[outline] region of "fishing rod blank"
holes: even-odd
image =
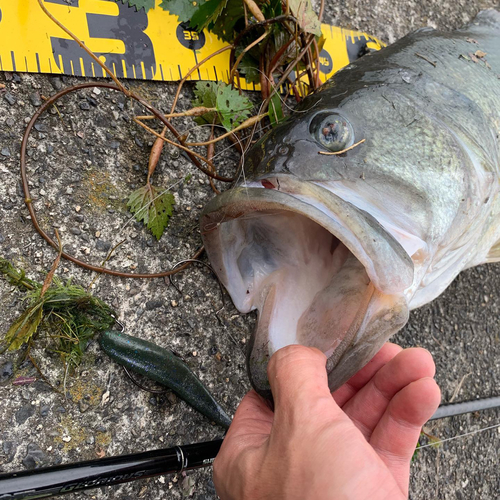
[[[222,439],[166,449],[89,461],[0,475],[0,500],[34,500],[102,486],[109,486],[144,478],[167,474],[211,465],[221,447]],[[482,410],[500,407],[500,396],[442,405],[429,420],[433,420]]]
[[[165,474],[176,473],[186,470],[208,466],[212,464],[222,444],[222,439],[218,440],[152,451],[136,454],[126,455],[51,467],[0,475],[0,500],[31,500],[45,498],[102,486],[107,486]]]
[[[500,407],[500,395],[495,397],[483,398],[475,400],[440,405],[434,414],[429,420],[433,420],[479,411],[496,408]]]

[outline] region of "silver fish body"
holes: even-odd
[[[253,386],[263,395],[270,396],[266,370],[269,358],[278,348],[295,343],[317,347],[327,354],[330,390],[335,390],[370,360],[388,338],[406,324],[410,310],[429,302],[442,293],[461,270],[483,263],[500,260],[500,182],[500,12],[492,9],[481,12],[471,24],[450,34],[423,28],[375,54],[365,56],[336,74],[314,94],[305,99],[291,117],[263,137],[250,152],[246,160],[244,182],[212,200],[201,215],[201,230],[211,263],[240,311],[259,310],[258,325],[249,345],[248,370]],[[338,152],[364,140],[361,144],[340,155],[321,155],[322,151]]]

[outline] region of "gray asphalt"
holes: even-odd
[[[128,193],[144,181],[151,138],[129,123],[134,112],[121,96],[107,91],[96,94],[89,90],[67,98],[43,118],[30,143],[29,169],[35,203],[45,228],[58,226],[68,250],[97,264],[103,260],[110,245],[126,240],[109,265],[154,271],[168,268],[193,254],[200,242],[196,217],[213,194],[204,177],[172,151],[165,151],[154,181],[160,186],[172,186],[178,203],[168,233],[158,244],[140,225],[125,225],[129,217],[124,202]],[[13,386],[9,362],[17,357],[10,354],[1,358],[0,466],[3,471],[94,458],[216,438],[224,433],[171,394],[155,396],[139,391],[92,343],[88,357],[75,376],[69,376],[65,396],[54,391],[41,380],[25,386]],[[115,307],[128,332],[175,349],[188,363],[227,409],[233,413],[249,386],[245,371],[244,348],[254,325],[254,317],[240,315],[228,302],[217,318],[220,300],[217,284],[208,271],[194,267],[175,278],[182,293],[163,280],[126,280],[101,276],[91,291]],[[488,265],[463,272],[438,300],[412,313],[409,323],[393,340],[406,347],[423,346],[433,354],[444,401],[469,399],[500,394],[500,300],[497,291],[500,280],[500,265]],[[0,73],[0,80],[17,100],[12,104],[0,97],[0,253],[24,268],[29,276],[43,280],[43,272],[49,269],[55,254],[36,234],[28,217],[18,185],[20,140],[26,119],[34,112],[40,95],[49,95],[62,86],[76,83],[75,79],[20,74],[13,77]],[[499,499],[500,483],[498,469],[499,427],[420,450],[412,463],[410,492],[411,499]],[[428,25],[441,29],[453,29],[470,20],[482,8],[493,6],[497,1],[422,1],[352,0],[326,4],[325,19],[333,24],[362,29],[390,43],[413,29]],[[192,497],[200,500],[216,498],[209,470],[137,482],[112,489],[98,489],[66,496],[70,500],[88,498],[129,500]],[[438,439],[447,439],[500,423],[500,411],[494,410],[428,423],[424,431]],[[23,306],[20,294],[0,280],[0,332],[4,332]],[[32,352],[44,375],[63,393],[63,370],[56,354],[44,350],[42,345]],[[161,107],[167,110],[176,85],[134,82],[130,85]],[[62,262],[57,274],[88,287],[95,277],[68,262]],[[36,369],[29,363],[21,366],[18,375],[37,376]],[[221,161],[222,169],[231,167],[235,159],[230,154]],[[187,88],[179,106],[187,109],[191,93]]]

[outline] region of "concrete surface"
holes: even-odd
[[[116,268],[149,271],[163,270],[192,255],[200,243],[196,220],[201,208],[213,194],[204,176],[170,150],[165,150],[154,181],[159,186],[171,186],[178,203],[170,227],[159,243],[134,221],[125,226],[129,218],[124,202],[128,193],[144,181],[151,138],[129,122],[135,111],[120,94],[87,90],[67,98],[42,118],[29,143],[29,174],[39,218],[45,228],[58,227],[68,251],[99,264],[110,246],[125,240],[108,265]],[[55,392],[41,380],[25,386],[12,386],[11,364],[17,356],[3,356],[0,360],[0,465],[2,471],[88,459],[212,439],[223,433],[172,394],[153,396],[136,388],[93,342],[77,376],[68,378],[65,399],[62,368],[57,355],[40,349],[32,353],[44,374],[61,393]],[[130,280],[100,276],[91,291],[115,307],[128,332],[170,347],[183,357],[228,410],[233,413],[249,386],[245,370],[244,348],[254,325],[254,317],[240,315],[226,298],[226,308],[216,317],[221,301],[217,283],[206,269],[195,266],[174,277],[182,293],[163,280]],[[500,278],[500,265],[489,265],[464,272],[439,299],[412,314],[409,325],[393,339],[404,346],[422,345],[433,353],[444,401],[471,399],[500,393],[499,299],[497,291]],[[22,130],[43,96],[77,80],[39,75],[0,75],[0,79],[13,99],[0,98],[0,253],[25,269],[29,276],[42,280],[56,254],[36,233],[30,222],[19,186],[19,155]],[[498,453],[500,434],[496,428],[419,451],[412,465],[411,499],[499,499]],[[448,30],[469,21],[479,9],[495,5],[495,0],[444,2],[430,1],[347,0],[327,3],[325,19],[339,25],[360,28],[389,42],[424,24]],[[216,498],[210,470],[206,470],[67,495],[68,500],[89,498],[131,500],[191,497],[199,500]],[[430,423],[425,430],[440,440],[500,423],[498,410]],[[23,307],[21,295],[0,279],[0,332],[4,332]],[[129,85],[166,111],[171,101],[175,85],[134,82]],[[93,275],[64,260],[57,273],[87,287],[94,279]],[[221,157],[222,172],[231,168],[236,158],[229,154]],[[17,375],[38,375],[29,362],[21,367]],[[191,89],[186,89],[179,108],[188,107]],[[196,130],[200,137],[207,132]]]

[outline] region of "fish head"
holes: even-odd
[[[244,175],[239,185],[214,198],[202,212],[201,232],[212,266],[241,312],[258,311],[258,323],[250,341],[248,353],[248,371],[253,386],[263,396],[270,397],[267,369],[268,360],[276,350],[293,343],[319,348],[326,355],[329,386],[333,392],[368,362],[388,338],[404,326],[409,316],[409,298],[418,284],[414,278],[420,263],[428,258],[426,231],[433,213],[425,194],[426,186],[416,185],[408,167],[422,161],[437,162],[442,151],[419,150],[420,143],[427,145],[433,132],[427,129],[424,115],[419,114],[417,127],[409,133],[407,125],[415,117],[415,108],[403,94],[379,87],[368,89],[357,79],[358,90],[344,97],[341,86],[335,99],[330,97],[335,88],[328,87],[307,99],[292,116],[258,141],[246,157]],[[338,153],[342,154],[324,156],[321,152]],[[413,139],[412,147],[408,147],[409,134]]]

